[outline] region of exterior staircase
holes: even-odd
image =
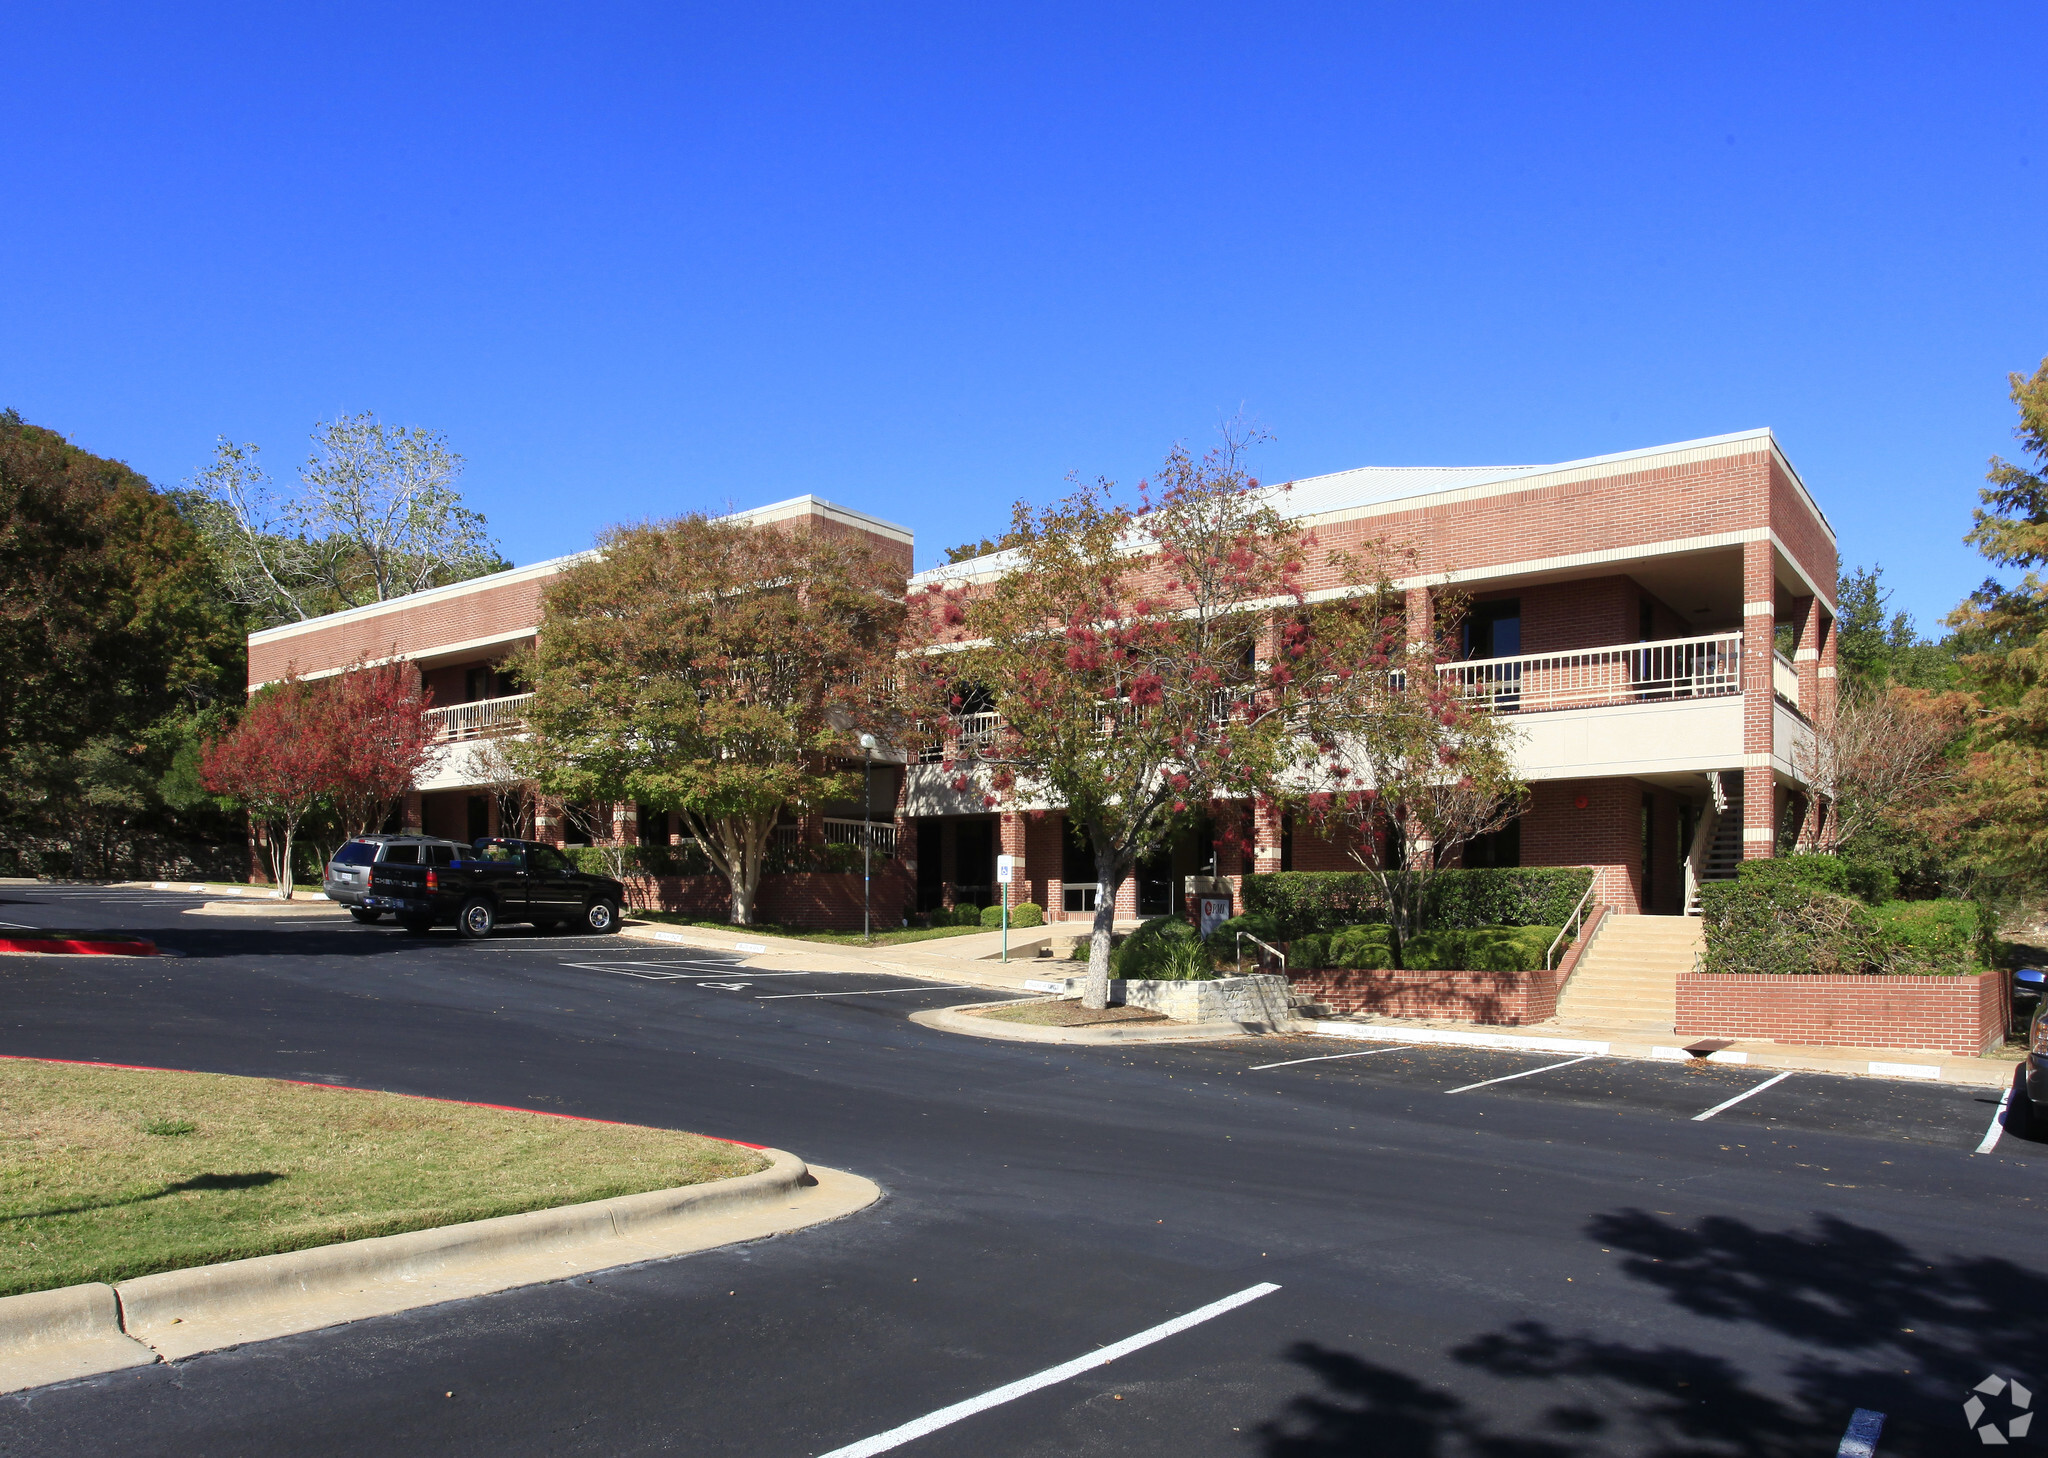
[[[1677,974],[1690,970],[1703,943],[1702,923],[1694,916],[1608,915],[1559,998],[1555,1022],[1670,1035],[1674,1030]],[[1734,820],[1738,836],[1741,822],[1738,812]]]
[[[1743,804],[1740,775],[1732,775],[1724,778],[1725,807],[1719,811],[1712,828],[1698,876],[1698,884],[1735,879],[1743,854]],[[1689,896],[1684,914],[1689,918],[1697,917],[1701,911],[1697,883]]]

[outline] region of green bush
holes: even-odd
[[[1014,905],[1011,909],[1011,927],[1016,928],[1033,928],[1044,924],[1043,908],[1036,903],[1027,901]]]
[[[1524,971],[1541,969],[1548,947],[1559,931],[1555,926],[1492,926],[1455,929],[1420,934],[1403,943],[1402,960],[1409,971]],[[1323,968],[1377,970],[1394,965],[1389,931],[1385,924],[1362,924],[1296,939],[1289,947],[1289,969],[1313,970]]]
[[[653,875],[675,874],[670,869],[669,847],[630,845],[616,848],[584,846],[565,847],[563,853],[579,871],[593,875],[614,876],[614,864],[622,864],[625,876],[641,873]]]
[[[1180,953],[1181,962],[1175,961],[1174,948],[1177,944],[1194,944],[1207,965],[1207,952],[1201,948],[1195,929],[1182,919],[1170,915],[1149,919],[1121,941],[1113,950],[1111,968],[1112,977],[1131,979],[1174,979],[1184,975],[1181,971],[1168,969],[1193,964],[1190,954]]]
[[[1898,899],[1899,879],[1897,871],[1889,864],[1878,860],[1845,858],[1843,862],[1847,875],[1850,892],[1867,904],[1875,906]]]
[[[1284,940],[1277,920],[1270,912],[1247,912],[1225,919],[1211,935],[1210,944],[1218,956],[1235,957],[1237,949],[1237,933],[1241,931],[1276,946]]]
[[[1585,867],[1523,867],[1442,871],[1434,878],[1422,925],[1429,930],[1530,926],[1555,928],[1564,924],[1593,881],[1593,870]]]
[[[1849,867],[1837,856],[1818,854],[1796,854],[1792,855],[1742,861],[1738,868],[1738,881],[1754,884],[1787,885],[1840,896],[1853,895]]]
[[[1403,945],[1403,960],[1408,969],[1435,971],[1530,971],[1542,969],[1549,944],[1558,936],[1558,926],[1515,925],[1464,928],[1422,933]]]
[[[981,909],[971,903],[958,903],[953,910],[953,924],[957,926],[982,926]]]
[[[1871,908],[1882,966],[1878,970],[1907,973],[1960,973],[1976,971],[1980,930],[1980,912],[1974,903],[1959,900],[1907,901],[1893,900]]]
[[[1422,915],[1423,926],[1432,929],[1564,924],[1591,883],[1593,872],[1585,867],[1524,867],[1516,868],[1450,869],[1435,874]],[[1287,940],[1383,920],[1386,916],[1374,878],[1365,872],[1284,872],[1247,876],[1243,882],[1246,914],[1264,914]]]
[[[1875,945],[1875,927],[1868,908],[1849,896],[1811,888],[1789,875],[1738,875],[1736,880],[1707,883],[1700,892],[1706,946],[1702,966],[1705,971],[1780,975],[1860,973],[1869,970]]]

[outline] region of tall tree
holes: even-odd
[[[440,434],[421,428],[390,426],[365,413],[315,425],[313,454],[300,470],[297,492],[280,498],[261,464],[259,446],[219,440],[213,463],[194,478],[183,500],[206,537],[232,594],[264,624],[295,621],[459,581],[505,568],[480,514],[466,507],[455,485],[465,464]]]
[[[965,753],[950,763],[958,791],[981,781],[986,802],[1058,803],[1093,855],[1098,889],[1084,1006],[1105,1006],[1116,895],[1140,859],[1165,844],[1213,800],[1248,800],[1274,793],[1293,753],[1288,720],[1311,677],[1299,675],[1297,623],[1308,542],[1246,470],[1245,451],[1258,437],[1227,428],[1223,445],[1200,459],[1176,446],[1134,510],[1117,502],[1107,481],[1079,488],[1039,511],[1019,502],[1013,520],[1014,563],[999,581],[969,591],[933,589],[916,602],[932,636],[954,639],[961,651],[926,654],[912,661]],[[988,702],[1002,718],[993,739],[962,738],[963,719]]]
[[[1839,665],[1844,680],[1875,686],[1890,685],[1935,690],[1952,687],[1956,677],[1957,642],[1953,635],[1939,642],[1928,641],[1918,631],[1912,615],[1889,608],[1893,593],[1882,584],[1882,566],[1856,567],[1842,577],[1837,588],[1837,633]]]
[[[175,811],[150,787],[170,769],[180,723],[240,689],[244,664],[242,635],[201,541],[170,500],[129,467],[79,449],[54,432],[25,423],[12,410],[0,412],[0,824],[14,841],[95,842],[104,849],[146,830],[174,833]]]
[[[329,795],[340,835],[344,840],[375,828],[384,821],[393,804],[408,791],[428,757],[434,734],[418,670],[411,663],[358,663],[345,672],[318,685],[318,695],[326,715],[326,733],[340,749],[332,768]]]
[[[903,605],[903,573],[863,544],[806,528],[760,527],[690,515],[673,522],[613,528],[602,535],[596,557],[564,572],[548,590],[536,649],[518,670],[533,688],[531,741],[509,742],[506,750],[549,793],[573,801],[638,801],[677,812],[730,887],[730,919],[749,925],[773,829],[785,807],[808,807],[855,792],[860,733],[897,734],[891,706]]]
[[[1975,691],[1981,708],[1961,789],[1951,807],[1951,823],[1961,829],[1969,861],[1984,876],[2019,887],[2048,883],[2048,658],[2043,636],[2048,630],[2048,588],[2037,571],[2048,559],[2048,389],[2048,359],[2031,376],[2009,375],[2010,395],[2020,414],[2014,433],[2028,464],[1993,457],[1968,540],[1995,566],[2026,569],[2017,584],[1988,579],[1948,619],[1975,650],[1962,658],[1966,685]]]
[[[1448,594],[1440,595],[1429,629],[1418,631],[1383,562],[1346,562],[1345,580],[1370,584],[1365,590],[1319,607],[1310,624],[1318,671],[1332,688],[1309,699],[1303,726],[1311,754],[1296,797],[1311,825],[1345,844],[1351,857],[1377,881],[1387,912],[1393,961],[1399,967],[1404,942],[1419,929],[1432,882],[1440,870],[1456,864],[1463,845],[1505,827],[1519,813],[1527,793],[1512,764],[1515,734],[1510,720],[1494,711],[1521,680],[1493,679],[1480,663],[1470,678],[1443,675],[1438,666],[1453,658],[1460,604]]]

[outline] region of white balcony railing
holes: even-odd
[[[1734,633],[1547,654],[1463,661],[1438,665],[1441,678],[1496,712],[1512,713],[1725,696],[1741,693],[1741,633]]]
[[[435,727],[435,742],[447,742],[494,736],[523,728],[525,711],[533,696],[530,693],[430,708],[427,712],[428,719]]]
[[[893,857],[896,845],[896,827],[894,823],[825,817],[822,822],[824,842],[829,845],[850,845],[859,847],[864,841],[872,847],[874,857],[879,860]],[[795,852],[803,843],[803,826],[795,823],[778,824],[772,832],[771,847],[786,852]]]
[[[1788,705],[1796,709],[1799,702],[1798,675],[1795,666],[1785,656],[1773,649],[1773,692]]]

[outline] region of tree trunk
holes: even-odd
[[[296,822],[287,820],[282,825],[282,835],[272,837],[271,856],[274,882],[279,898],[288,901],[293,899],[295,889],[292,856],[295,838]]]
[[[1084,1009],[1100,1010],[1108,1006],[1110,962],[1116,896],[1122,879],[1113,854],[1097,848],[1096,855],[1098,877],[1097,888],[1097,905],[1093,920],[1088,971],[1082,1002]]]

